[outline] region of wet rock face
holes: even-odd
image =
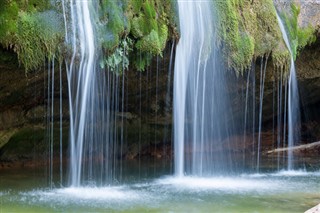
[[[320,45],[320,38],[316,43],[310,47],[308,47],[302,51],[296,61],[297,75],[299,82],[300,90],[300,94],[302,102],[305,106],[312,105],[318,105],[319,107],[320,101]]]
[[[131,70],[126,73],[125,80],[126,86],[124,112],[118,112],[117,117],[124,120],[125,143],[123,157],[130,159],[139,157],[139,155],[165,158],[173,155],[170,147],[172,140],[171,136],[172,126],[172,93],[173,73],[169,76],[168,68],[170,61],[170,51],[169,49],[161,60],[155,58],[150,68],[142,73]],[[18,68],[17,62],[4,62],[0,61],[0,137],[6,138],[0,141],[0,148],[9,141],[17,141],[25,135],[34,137],[32,132],[26,132],[26,127],[36,127],[33,132],[45,133],[47,102],[46,91],[46,73],[42,71],[38,73],[31,73],[26,77],[23,69]],[[319,38],[316,43],[302,50],[296,60],[296,66],[299,83],[301,102],[306,110],[311,122],[304,124],[304,134],[316,141],[320,141],[320,115],[319,111],[320,105],[320,43]],[[272,75],[274,68],[272,62],[268,62],[264,96],[263,111],[264,127],[271,123],[274,116],[272,112],[273,102],[273,89]],[[63,104],[65,135],[66,147],[68,140],[68,109],[67,82],[64,76],[63,85]],[[241,92],[245,95],[246,83],[246,75],[244,75],[241,83],[227,85],[237,98]],[[55,97],[55,109],[59,109],[59,88],[56,86]],[[256,77],[259,82],[260,63],[257,59]],[[54,112],[56,122],[59,117],[59,110]],[[243,114],[242,107],[234,113]],[[257,87],[255,96],[259,98],[259,89]],[[240,106],[234,98],[234,106]],[[46,139],[39,137],[39,143]],[[54,85],[59,85],[58,77]],[[240,82],[238,78],[233,80]],[[23,141],[28,142],[24,137]],[[18,133],[23,130],[22,134]]]
[[[320,1],[318,0],[296,0],[292,1],[284,0],[274,0],[275,4],[278,9],[290,11],[291,4],[293,3],[299,6],[300,8],[300,13],[298,17],[298,22],[300,28],[309,27],[307,26],[311,25],[316,29],[320,29]]]
[[[134,70],[127,71],[124,77],[125,81],[125,96],[122,100],[122,76],[119,85],[119,101],[124,100],[124,108],[122,113],[122,104],[119,104],[119,112],[115,114],[118,120],[118,134],[123,133],[125,136],[117,135],[124,141],[122,153],[121,157],[130,159],[142,156],[161,158],[165,158],[172,155],[170,148],[171,141],[172,105],[172,91],[173,75],[172,71],[168,81],[168,69],[170,58],[171,47],[164,54],[163,58],[155,58],[151,66],[145,72],[138,72]],[[46,154],[47,150],[47,132],[49,115],[48,106],[48,94],[48,78],[46,68],[40,71],[28,73],[26,76],[24,69],[19,67],[16,59],[12,58],[3,62],[3,57],[0,57],[0,161],[13,162],[17,162],[34,159],[33,153]],[[63,133],[64,153],[68,152],[69,113],[66,71],[62,71],[64,75],[62,80],[63,88],[62,100],[63,104]],[[59,146],[59,122],[60,118],[59,105],[60,92],[59,87],[59,70],[57,69],[55,75],[54,102],[54,146]],[[10,55],[14,54],[0,48],[0,53]],[[168,150],[163,155],[163,149],[168,146]],[[168,87],[168,82],[172,85]],[[59,151],[54,153],[58,155]]]
[[[298,18],[298,20],[299,26],[303,27],[307,27],[310,24],[315,27],[319,28],[320,31],[320,1],[318,0],[308,0],[300,1],[302,0],[299,1],[300,5],[300,14]]]

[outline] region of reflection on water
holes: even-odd
[[[283,171],[276,173],[246,174],[226,177],[221,176],[208,178],[200,177],[184,177],[178,178],[171,176],[165,176],[161,178],[155,178],[153,174],[140,181],[136,178],[137,174],[131,174],[133,180],[119,186],[65,188],[47,189],[45,178],[34,171],[20,171],[20,173],[12,172],[1,173],[0,196],[1,205],[0,212],[122,212],[220,212],[303,212],[320,202],[320,172],[291,171],[289,172]]]

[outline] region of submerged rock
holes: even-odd
[[[320,212],[320,204],[316,206],[304,212],[307,213],[316,213]]]

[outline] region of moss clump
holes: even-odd
[[[63,23],[59,13],[52,11],[50,5],[50,1],[46,0],[31,0],[27,1],[23,0],[4,0],[0,7],[0,42],[3,47],[11,48],[17,53],[19,61],[24,65],[26,71],[37,69],[42,66],[47,58],[52,59],[54,55],[58,55],[59,50],[58,47],[62,40],[64,34],[63,29],[60,25]]]
[[[290,59],[290,54],[282,38],[276,15],[276,11],[272,0],[247,1],[241,0],[226,0],[224,1],[214,1],[217,23],[218,44],[222,46],[223,52],[229,68],[233,69],[239,73],[250,66],[252,58],[262,57],[271,53],[274,65],[278,67],[283,67],[287,66]],[[316,40],[315,31],[312,26],[302,29],[298,27],[298,16],[301,10],[292,3],[291,10],[291,14],[281,13],[282,19],[284,20],[290,39],[292,51],[295,59],[298,53],[302,48]]]
[[[22,62],[26,70],[33,70],[38,68],[42,66],[46,58],[52,59],[59,52],[57,44],[61,43],[63,40],[63,32],[62,27],[58,25],[61,21],[56,13],[52,11],[46,11],[48,12],[37,13],[31,13],[31,14],[23,12],[19,14],[17,25],[16,42],[14,49],[17,52],[19,61]]]
[[[166,24],[166,19],[163,17],[158,18],[158,14],[157,14],[154,1],[146,1],[142,3],[139,13],[132,19],[132,28],[131,32],[133,36],[137,41],[135,47],[139,50],[144,52],[148,52],[154,55],[161,54],[165,46],[168,35],[168,28]],[[136,5],[135,9],[136,11],[138,7]]]
[[[100,38],[102,42],[102,46],[106,52],[111,52],[120,44],[120,40],[126,35],[127,35],[130,27],[128,20],[125,14],[128,6],[128,2],[124,0],[120,1],[108,0],[104,0],[100,2],[99,17],[99,22],[102,27],[99,28],[100,32]]]
[[[137,53],[138,57],[136,56],[132,57],[138,70],[144,70],[144,68],[150,64],[152,56],[158,55],[162,56],[162,52],[166,45],[169,35],[169,30],[170,20],[168,14],[170,14],[172,10],[171,8],[172,2],[169,0],[138,0],[136,1],[130,1],[130,5],[129,5],[131,25],[130,35],[135,43],[134,48],[134,52]]]
[[[138,70],[144,70],[144,68],[150,64],[152,56],[161,55],[164,48],[165,48],[169,33],[169,27],[172,33],[174,24],[173,25],[174,18],[170,19],[168,13],[172,14],[172,10],[173,0],[133,0],[135,1],[121,0],[117,1],[111,0],[104,0],[100,2],[99,19],[99,28],[100,36],[104,52],[107,56],[101,62],[100,64],[103,68],[106,64],[111,70],[117,70],[119,66],[115,65],[127,64],[129,55],[130,55],[130,59]],[[129,45],[125,52],[122,45],[127,43]],[[131,51],[135,54],[130,54]],[[137,57],[137,52],[140,57]],[[131,42],[126,42],[130,40]]]
[[[8,47],[12,47],[14,44],[14,38],[17,31],[17,23],[19,8],[19,7],[17,3],[18,2],[5,0],[5,1],[1,3],[0,8],[0,42],[3,46]]]
[[[300,13],[300,8],[294,4],[291,4],[291,10],[289,14],[288,13],[282,12],[280,15],[286,27],[286,30],[288,34],[290,41],[291,50],[294,58],[295,60],[300,50],[304,48],[304,47],[313,43],[316,41],[316,34],[315,36],[316,30],[310,25],[305,28],[300,28],[298,25],[298,17]]]
[[[223,1],[214,1],[218,22],[217,26],[218,36],[218,44],[222,44],[224,54],[229,68],[231,68],[240,73],[251,65],[252,58],[255,58],[267,55],[276,47],[281,37],[281,33],[277,24],[276,13],[272,0],[249,1],[237,0],[227,0]]]

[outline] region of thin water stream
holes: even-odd
[[[287,103],[287,113],[288,114],[284,113],[286,122],[286,114],[288,118],[287,124],[288,126],[288,137],[287,146],[289,149],[300,142],[300,117],[299,96],[298,85],[296,75],[295,65],[294,60],[294,56],[291,47],[289,39],[284,25],[278,13],[277,12],[277,17],[284,41],[290,54],[290,63],[288,83],[288,90],[286,86],[286,95],[288,92],[288,100],[286,97]],[[294,170],[294,160],[293,151],[290,149],[288,151],[288,157],[287,170]],[[284,129],[285,131],[285,124]]]

